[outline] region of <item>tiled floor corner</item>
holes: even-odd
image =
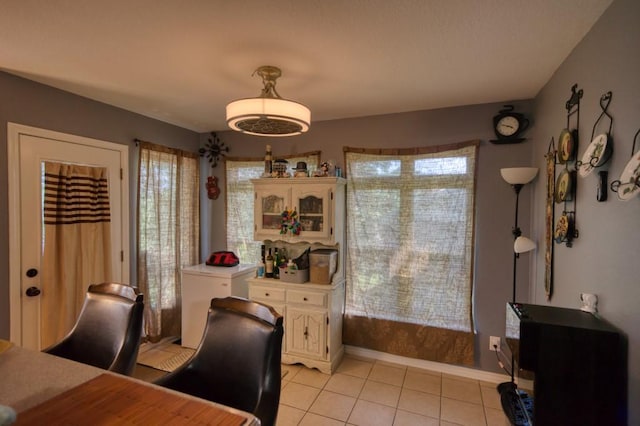
[[[283,379],[277,426],[299,425],[388,426],[420,425],[431,426],[508,426],[509,422],[502,411],[495,384],[432,371],[350,356],[346,356],[332,376],[300,365],[282,365],[289,372]]]

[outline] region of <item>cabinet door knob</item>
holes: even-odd
[[[308,301],[307,297],[303,297],[304,302],[305,301]]]
[[[268,297],[271,295],[269,293],[265,293],[265,296]]]

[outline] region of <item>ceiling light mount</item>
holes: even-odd
[[[257,74],[262,78],[264,86],[259,97],[236,100],[228,104],[226,108],[227,124],[234,130],[253,135],[277,137],[297,135],[308,131],[310,124],[310,110],[305,106],[296,102],[284,99],[276,91],[276,81],[282,74],[281,70],[274,66],[262,66],[254,71],[253,75]]]
[[[276,80],[281,77],[282,73],[280,69],[276,67],[272,66],[262,66],[256,69],[252,75],[258,74],[262,78],[264,87],[262,90],[261,97],[272,98],[282,98],[277,92],[275,88],[276,84]]]

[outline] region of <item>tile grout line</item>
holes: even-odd
[[[370,375],[373,368],[374,363],[367,373],[367,377],[364,378],[364,382],[363,385],[359,391],[357,396],[355,397],[355,401],[353,406],[350,411],[344,423],[347,424],[359,400],[365,387]]]
[[[399,406],[403,390],[410,390],[404,386],[407,384],[409,371],[409,367],[404,367],[391,365],[373,360],[366,372],[366,375],[362,376],[335,371],[335,374],[340,374],[355,378],[361,378],[364,382],[354,397],[354,403],[346,417],[343,424],[348,424],[349,420],[353,414],[359,401],[364,401],[389,407],[394,409],[392,423],[398,418]],[[402,368],[403,370],[399,388],[400,393],[394,406],[389,406],[383,403],[373,401],[369,401],[361,398],[367,385],[372,383],[396,386],[391,383],[384,382],[385,377],[383,372],[381,378],[372,378],[376,367],[381,367]],[[300,421],[308,414],[315,415],[342,422],[343,420],[330,416],[332,415],[317,414],[310,411],[311,407],[318,401],[320,394],[326,391],[339,395],[351,397],[350,395],[328,390],[327,386],[334,374],[330,374],[328,379],[318,389],[318,393],[303,414]],[[479,380],[473,380],[480,393],[480,405],[483,411],[484,424],[489,426],[488,412],[489,406],[485,405],[486,401],[486,396],[481,392],[483,387]],[[439,411],[437,421],[442,422],[444,394],[444,374],[439,372]],[[301,368],[294,368],[290,369],[287,379],[288,385],[294,383],[305,384],[293,381],[306,367],[302,366]],[[161,344],[147,349],[151,350],[158,350],[162,352],[163,345]],[[419,415],[425,415],[420,413],[411,411],[406,412]],[[298,408],[294,406],[287,406],[291,408]],[[465,402],[473,403],[470,400]],[[416,390],[418,393],[423,391]],[[450,377],[455,380],[455,377]]]

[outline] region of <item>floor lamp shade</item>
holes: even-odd
[[[532,167],[515,167],[513,168],[502,168],[500,171],[503,178],[506,182],[512,185],[522,185],[526,184],[530,182],[534,179],[538,172],[538,168]]]
[[[515,239],[514,245],[514,252],[518,254],[528,252],[534,250],[536,247],[536,243],[527,237],[520,236]]]

